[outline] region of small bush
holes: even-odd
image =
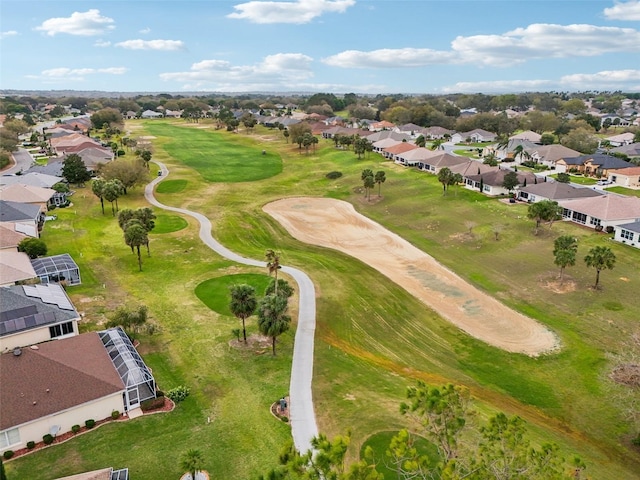
[[[156,397],[164,397],[165,395],[163,391],[159,390],[157,390],[156,393]]]
[[[36,443],[34,442],[36,441],[28,441],[27,443],[27,447],[28,449],[32,449],[35,448]]]
[[[164,396],[159,396],[158,398],[145,400],[146,401],[141,402],[140,407],[143,412],[149,411],[160,408],[164,406]]]
[[[14,453],[12,450],[8,450],[3,453],[4,460],[5,459],[7,460],[13,457]]]
[[[117,410],[113,410],[111,414],[111,418],[114,420],[117,420],[120,416],[120,412]]]
[[[168,398],[177,403],[182,401],[188,397],[190,393],[189,387],[184,386],[179,386],[170,390],[166,394]]]
[[[74,434],[78,433],[81,429],[80,425],[76,424],[71,427],[71,429]]]
[[[326,178],[331,179],[335,179],[339,178],[343,175],[342,172],[337,171],[333,171],[326,174]]]
[[[632,439],[632,444],[636,446],[640,446],[640,432],[636,437]]]
[[[54,441],[54,437],[50,434],[45,434],[43,437],[43,441],[46,445],[50,445]]]
[[[610,234],[613,233],[614,233],[614,227],[612,226],[607,226],[606,229],[606,233]]]
[[[282,421],[286,423],[290,422],[289,421],[289,418],[287,417],[281,417]]]
[[[85,421],[85,426],[89,429],[93,428],[94,427],[96,422],[95,421],[94,419],[90,419]]]

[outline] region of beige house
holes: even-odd
[[[4,250],[6,249],[16,251],[18,246],[21,241],[29,236],[25,234],[16,230],[16,223],[7,222],[5,223],[0,223],[0,250]]]
[[[640,198],[636,197],[630,197],[614,194],[601,195],[603,196],[562,201],[557,202],[563,209],[563,219],[594,228],[604,228],[639,221],[640,219]]]
[[[640,189],[640,167],[630,167],[621,169],[615,171],[610,174],[609,178],[614,184],[630,188],[636,189]]]
[[[39,205],[42,212],[47,212],[48,206],[52,204],[52,199],[57,192],[53,189],[15,183],[15,184],[0,187],[0,200],[23,203],[28,204]]]
[[[37,276],[35,271],[27,254],[16,250],[4,249],[0,251],[0,287],[14,285],[18,282],[22,282],[31,280],[35,280]]]

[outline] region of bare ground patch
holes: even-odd
[[[534,320],[513,310],[466,282],[427,254],[375,222],[356,212],[351,204],[336,199],[303,197],[279,200],[263,206],[264,211],[280,222],[291,235],[302,242],[334,249],[352,256],[373,267],[437,312],[444,318],[472,336],[489,344],[509,351],[535,356],[556,350],[559,346],[557,337],[545,327]]]

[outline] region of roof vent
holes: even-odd
[[[20,348],[15,348],[13,351],[13,355],[16,356],[16,357],[21,355],[22,351]]]

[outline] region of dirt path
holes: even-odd
[[[280,222],[294,238],[307,243],[334,249],[355,257],[376,269],[430,307],[446,319],[470,335],[487,343],[505,350],[535,356],[558,349],[558,340],[554,334],[536,321],[513,310],[469,284],[428,255],[397,235],[355,211],[352,205],[346,202],[327,198],[305,198],[286,198],[264,206],[264,211]]]

